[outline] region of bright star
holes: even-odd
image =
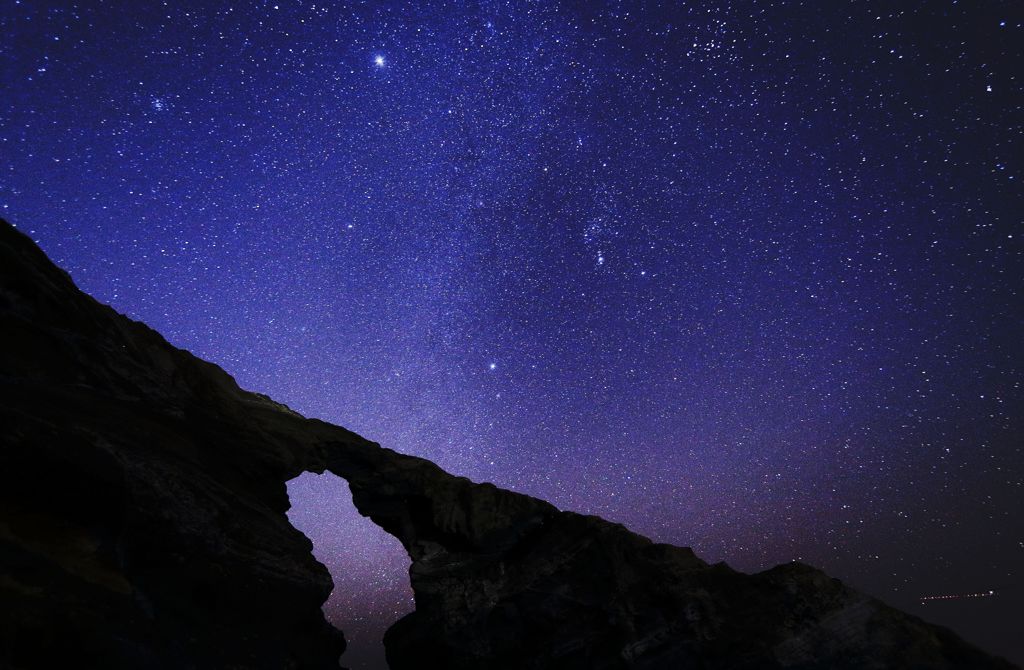
[[[374,57],[374,62],[377,67],[382,68],[385,66],[385,60],[382,55],[378,55]]]
[[[493,363],[493,362],[489,364],[489,369],[491,370],[495,370],[497,366],[496,367],[496,363]]]

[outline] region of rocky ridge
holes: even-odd
[[[311,543],[288,523],[286,482],[305,471],[330,471],[348,480],[358,510],[401,541],[409,554],[417,609],[390,628],[384,641],[392,669],[811,668],[1012,668],[968,644],[951,632],[895,610],[806,565],[791,562],[751,576],[698,558],[691,550],[651,541],[597,517],[561,511],[546,502],[448,474],[429,461],[396,453],[337,426],[305,418],[266,397],[242,390],[223,370],[167,343],[159,334],[83,294],[27,237],[0,221],[0,574],[0,667],[215,668],[337,668],[345,639],[325,621],[320,608],[331,590],[331,576],[311,555]]]

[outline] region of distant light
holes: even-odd
[[[494,364],[493,362],[489,364],[489,369],[491,370],[495,370],[497,366],[495,362]]]
[[[374,62],[377,67],[382,68],[385,66],[385,60],[382,55],[378,55],[374,57]]]
[[[984,591],[972,593],[966,593],[948,594],[924,596],[920,597],[919,601],[958,600],[964,599],[983,598],[995,596],[997,592],[994,590],[989,590],[986,592]]]

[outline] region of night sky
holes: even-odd
[[[0,214],[30,235],[87,291],[234,375],[242,386],[463,475],[625,523],[633,530],[749,571],[798,557],[915,614],[951,626],[985,648],[1024,662],[1024,388],[1024,168],[1024,6],[1018,2],[451,2],[45,2],[1,0]],[[290,485],[293,523],[312,538],[338,584],[326,610],[352,641],[354,668],[378,667],[380,633],[412,605],[400,544],[354,512],[343,480],[306,475]],[[921,601],[922,596],[979,594],[986,597]]]

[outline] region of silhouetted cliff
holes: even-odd
[[[330,576],[312,557],[310,542],[288,523],[285,482],[305,471],[331,471],[348,480],[358,510],[401,540],[413,560],[410,573],[417,609],[390,629],[385,640],[391,668],[710,668],[1011,668],[946,631],[891,608],[806,565],[786,564],[752,576],[703,562],[688,549],[654,543],[600,518],[559,511],[546,502],[450,475],[426,460],[397,454],[338,427],[303,417],[263,396],[241,390],[224,371],[168,344],[159,334],[84,295],[32,242],[4,222],[0,227],[0,590],[0,664],[7,667],[202,668],[336,668],[345,643],[319,611],[331,588]]]

